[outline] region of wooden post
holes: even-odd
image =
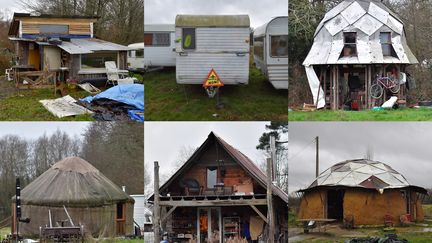
[[[319,138],[318,136],[315,138],[316,142],[316,179],[319,175]]]
[[[275,229],[274,214],[273,210],[272,189],[272,162],[271,158],[268,158],[267,161],[267,206],[268,208],[267,217],[269,224],[268,223],[269,228],[269,232],[267,242],[270,243],[274,243],[275,235]]]
[[[160,242],[160,208],[159,201],[160,203],[159,196],[159,168],[158,161],[155,161],[154,164],[154,200],[153,221],[153,228],[154,238],[155,242]]]

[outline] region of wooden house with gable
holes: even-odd
[[[127,68],[127,55],[128,47],[95,38],[94,33],[94,26],[97,21],[97,17],[73,16],[64,16],[44,15],[36,16],[26,13],[14,13],[8,34],[9,38],[15,45],[16,65],[12,67],[14,71],[14,77],[18,87],[24,84],[36,86],[52,85],[52,79],[65,80],[70,79],[80,81],[88,81],[98,79],[106,80],[106,76],[105,61],[114,61],[119,69],[123,70]]]
[[[153,211],[155,234],[159,233],[158,221],[162,232],[168,233],[170,239],[176,242],[230,242],[229,239],[243,238],[250,235],[252,240],[257,240],[260,235],[266,240],[269,234],[269,227],[274,221],[275,242],[287,242],[288,232],[287,233],[288,210],[287,206],[288,198],[287,194],[273,184],[267,188],[267,177],[252,160],[219,137],[212,132],[205,141],[173,176],[159,188],[158,178],[158,165],[155,161],[155,187],[159,189],[159,193],[150,197],[149,201],[155,205]],[[273,214],[268,215],[269,196],[270,195]]]

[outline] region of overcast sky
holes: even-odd
[[[10,17],[14,16],[13,15],[13,12],[26,12],[25,10],[19,2],[19,0],[0,0],[0,11],[6,14]]]
[[[23,138],[30,139],[36,139],[45,133],[48,136],[55,132],[58,129],[65,132],[73,137],[74,135],[80,136],[84,133],[84,129],[89,125],[89,122],[0,122],[0,137],[7,135],[17,135]]]
[[[337,123],[319,122],[321,123],[305,122],[297,123],[291,122],[289,126],[289,164],[290,192],[308,187],[315,178],[315,143],[312,142],[315,137],[319,135],[320,157],[320,173],[338,162],[353,159],[364,158],[368,147],[373,150],[373,159],[385,163],[406,177],[409,183],[428,188],[432,188],[431,174],[432,170],[432,123],[404,123],[380,122],[376,123],[364,122],[357,123],[353,122]]]
[[[159,161],[161,177],[171,175],[173,171],[172,166],[176,164],[180,151],[184,146],[188,147],[197,148],[205,141],[211,131],[215,132],[220,137],[246,155],[255,162],[261,163],[264,159],[263,152],[255,149],[258,144],[259,138],[265,130],[265,125],[270,122],[145,122],[145,157],[146,169],[150,171],[151,178],[153,175],[153,161]]]
[[[255,28],[269,21],[274,17],[281,16],[287,16],[288,12],[288,0],[205,0],[207,1],[199,0],[145,0],[144,3],[145,10],[144,15],[144,24],[175,24],[175,16],[178,14],[196,14],[202,15],[219,14],[248,14],[251,22],[251,27]]]

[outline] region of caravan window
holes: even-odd
[[[264,46],[264,37],[258,37],[254,39],[254,55],[258,56],[261,60],[263,60]]]
[[[144,50],[142,49],[138,49],[140,50],[136,50],[135,53],[135,57],[138,58],[143,58],[144,56]]]
[[[144,45],[147,46],[170,46],[170,33],[145,33],[144,36]]]
[[[195,28],[183,28],[182,31],[182,46],[184,50],[192,50],[196,48],[196,39]]]
[[[288,35],[282,35],[278,36],[270,36],[271,48],[271,57],[288,57]]]
[[[357,50],[356,45],[357,33],[355,32],[345,32],[344,35],[344,47],[343,51],[341,55],[344,56],[357,56]]]
[[[153,34],[151,33],[145,33],[144,36],[144,45],[147,46],[152,46],[153,40]]]
[[[113,61],[117,63],[117,52],[98,52],[94,53],[86,54],[81,55],[81,67],[82,69],[101,68],[105,68],[105,62],[108,61]]]

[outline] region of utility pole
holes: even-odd
[[[319,138],[318,136],[315,138],[316,142],[316,179],[319,175]]]
[[[160,209],[159,188],[159,168],[158,161],[155,161],[154,164],[154,200],[153,221],[153,227],[154,239],[156,243],[160,242]]]
[[[268,221],[269,231],[267,242],[270,243],[274,243],[275,231],[274,213],[273,209],[272,190],[272,163],[272,159],[268,157],[267,162],[267,205],[268,209],[267,216]]]
[[[275,181],[276,181],[278,186],[279,186],[279,182],[280,182],[277,168],[276,153],[276,146],[275,137],[272,135],[270,135],[270,145],[271,159],[273,164],[272,169],[273,167],[272,180]]]

